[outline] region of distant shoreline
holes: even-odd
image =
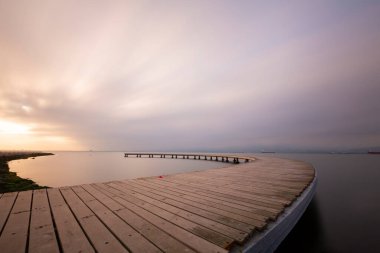
[[[8,162],[14,160],[22,159],[26,159],[40,156],[55,155],[52,153],[43,152],[17,151],[0,151],[0,193],[3,193],[17,191],[31,190],[34,189],[47,188],[47,186],[41,186],[36,183],[30,179],[25,179],[18,176],[16,172],[11,172],[9,168]]]

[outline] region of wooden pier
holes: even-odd
[[[222,162],[231,163],[237,164],[241,162],[247,162],[254,161],[254,158],[252,157],[237,156],[228,154],[202,153],[204,154],[192,153],[185,153],[187,154],[181,153],[139,153],[133,152],[135,153],[124,153],[124,157],[133,157],[140,158],[144,157],[151,158],[161,158],[182,159],[205,160]]]
[[[208,160],[232,162],[229,167],[130,180],[124,180],[48,189],[0,194],[0,249],[1,253],[34,252],[205,252],[224,252],[233,251],[263,234],[280,219],[283,214],[299,200],[315,180],[315,172],[311,165],[301,162],[269,157],[253,157],[207,154],[190,154],[126,153],[125,156]]]

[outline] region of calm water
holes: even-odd
[[[340,253],[361,252],[376,253],[380,252],[380,155],[345,155],[293,154],[275,155],[305,161],[314,165],[318,174],[318,183],[316,195],[304,215],[277,251],[277,253],[290,252],[335,252]]]
[[[306,161],[314,165],[318,175],[318,185],[316,195],[304,215],[276,252],[280,253],[289,252],[327,252],[338,253],[363,252],[376,253],[380,252],[380,155],[338,155],[316,154],[273,154],[276,156]],[[43,185],[54,186],[71,185],[120,179],[161,175],[226,166],[222,163],[188,160],[123,158],[123,153],[117,152],[58,152],[55,156],[41,157],[25,160],[13,161],[10,165],[12,171],[17,171],[21,177],[28,177]]]
[[[227,166],[227,164],[218,162],[176,159],[144,158],[124,158],[124,153],[120,152],[54,152],[54,156],[41,156],[34,159],[16,160],[9,163],[11,171],[17,172],[20,177],[32,179],[40,185],[55,187],[107,181],[164,175],[182,172],[208,169]]]

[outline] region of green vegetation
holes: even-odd
[[[17,173],[9,171],[8,161],[19,159],[26,159],[30,157],[33,157],[45,155],[53,155],[50,153],[30,153],[32,152],[24,153],[7,153],[1,152],[0,155],[0,193],[10,192],[15,191],[19,191],[30,190],[34,189],[47,188],[46,186],[40,186],[33,181],[33,180],[21,178],[22,177],[17,176]]]

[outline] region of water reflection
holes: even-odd
[[[357,154],[350,155],[320,154],[276,154],[276,156],[306,161],[314,165],[318,173],[318,183],[315,203],[311,205],[294,230],[279,248],[277,252],[311,252],[354,253],[358,252],[375,253],[380,252],[380,245],[378,233],[380,222],[380,203],[378,199],[380,192],[380,156],[375,155]]]
[[[40,185],[55,187],[116,180],[155,176],[191,171],[222,167],[230,165],[225,163],[199,160],[184,159],[138,158],[124,158],[124,153],[120,152],[54,152],[56,155],[39,157],[35,159],[19,160],[11,161],[9,164],[11,171],[17,172],[20,177],[29,178],[33,180]]]
[[[288,235],[276,251],[276,253],[299,252],[317,252],[319,253],[324,252],[328,252],[326,243],[325,242],[325,236],[320,214],[320,211],[318,207],[318,200],[316,195],[309,205],[305,212],[291,232]]]

